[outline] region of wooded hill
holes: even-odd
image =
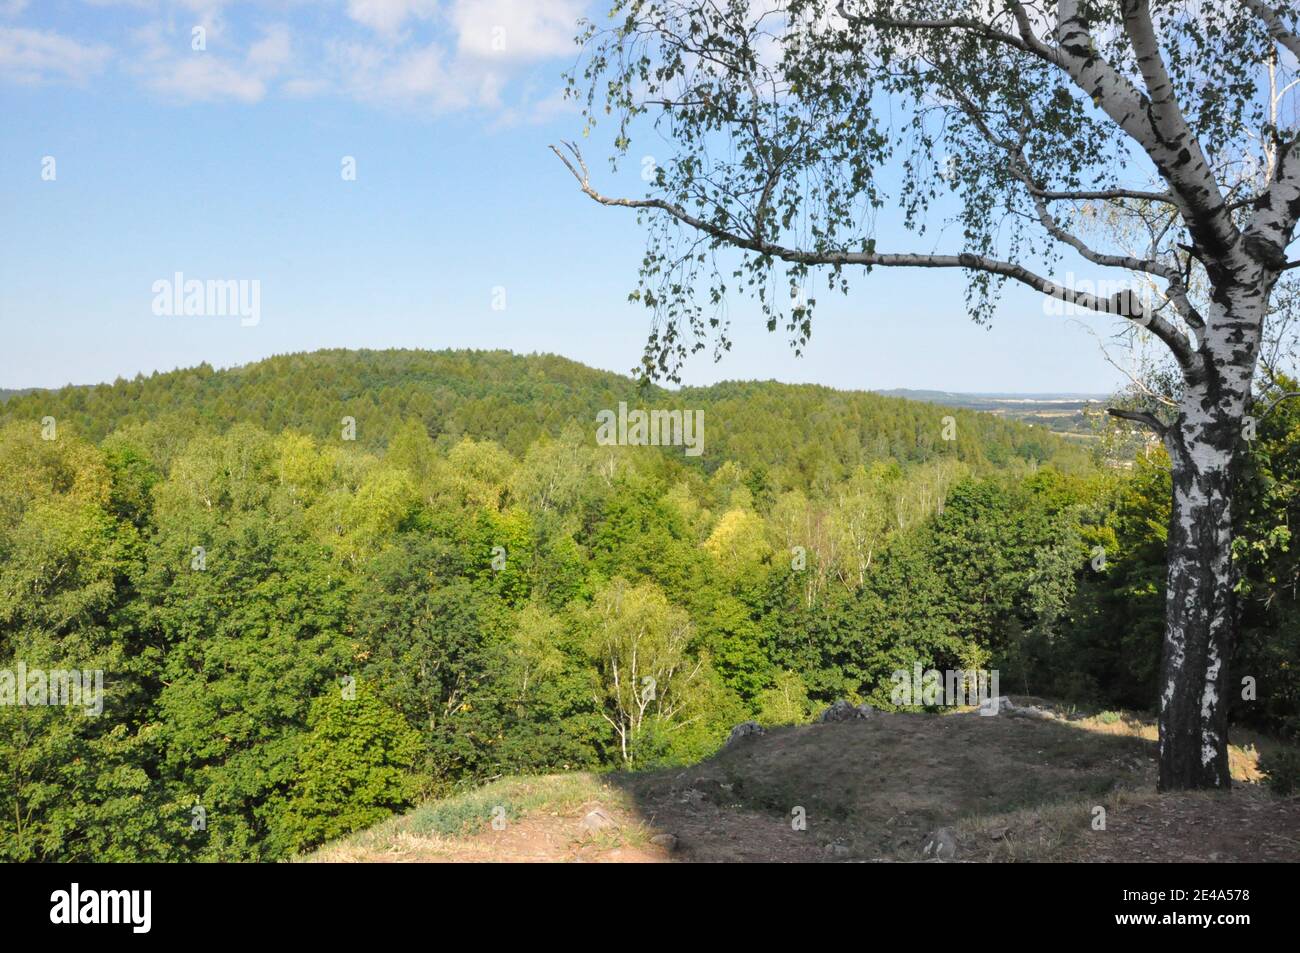
[[[518,355],[505,351],[331,350],[280,356],[219,372],[207,365],[107,383],[16,395],[0,408],[0,421],[36,421],[48,415],[94,443],[118,428],[163,421],[175,434],[222,430],[243,422],[275,434],[288,428],[321,439],[336,437],[344,415],[357,420],[356,443],[364,449],[382,449],[407,419],[419,419],[436,440],[451,445],[463,436],[493,440],[518,456],[543,432],[555,437],[571,420],[595,430],[595,414],[625,401],[629,407],[703,409],[706,447],[699,463],[710,472],[727,459],[746,467],[765,466],[778,488],[808,487],[844,479],[857,465],[882,460],[920,463],[945,454],[978,468],[1031,466],[1046,463],[1071,471],[1089,466],[1086,452],[1042,430],[982,414],[869,393],[773,382],[724,382],[707,387],[666,390],[553,355]],[[960,439],[943,440],[943,416],[954,416]]]
[[[1081,451],[1051,434],[982,415],[866,394],[766,382],[640,393],[631,380],[554,357],[488,352],[328,352],[280,357],[228,372],[203,367],[134,381],[13,397],[0,412],[0,761],[0,860],[260,860],[281,858],[378,821],[418,801],[504,775],[688,765],[716,751],[739,721],[798,725],[838,698],[891,709],[897,671],[996,668],[1005,689],[1087,704],[1150,708],[1156,697],[1170,494],[1168,462],[1156,451],[1124,471],[1091,467]],[[1293,738],[1300,724],[1298,560],[1287,529],[1300,519],[1300,401],[1261,421],[1243,491],[1242,631],[1231,669],[1257,680],[1256,696],[1234,703],[1234,716]],[[619,405],[704,411],[705,452],[598,443],[595,415]],[[81,706],[16,701],[17,679],[37,670],[102,673],[102,695]],[[342,417],[355,418],[356,440],[341,429]]]

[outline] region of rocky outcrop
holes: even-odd
[[[874,709],[865,703],[857,706],[846,700],[842,699],[835,702],[824,711],[818,721],[822,723],[833,723],[867,719],[874,713]]]
[[[753,737],[758,737],[766,734],[766,729],[756,722],[751,720],[739,724],[733,727],[725,744],[726,747],[730,747],[735,743],[743,739]]]
[[[1014,710],[1016,706],[1013,704],[1008,696],[999,696],[984,700],[979,707],[977,712],[981,715],[995,715]]]
[[[1030,718],[1042,720],[1053,720],[1056,716],[1051,712],[1039,707],[1031,705],[1021,706],[1014,704],[1006,695],[985,700],[978,709],[978,715],[1005,715],[1013,717]]]

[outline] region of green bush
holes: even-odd
[[[1284,749],[1262,756],[1259,763],[1260,768],[1267,776],[1267,784],[1277,795],[1288,796],[1300,791],[1300,751]]]
[[[309,718],[309,732],[298,754],[298,771],[291,800],[277,823],[276,840],[286,851],[295,852],[373,824],[412,804],[416,793],[415,779],[410,770],[420,751],[420,738],[401,715],[386,706],[361,684],[356,686],[355,697],[347,698],[339,690],[314,699]]]

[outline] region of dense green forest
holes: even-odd
[[[1151,707],[1160,645],[1169,472],[1160,450],[1113,467],[1039,428],[884,396],[764,382],[663,391],[556,357],[489,352],[327,352],[279,357],[226,372],[204,367],[128,381],[12,396],[0,410],[0,668],[103,670],[104,713],[64,705],[0,706],[0,857],[11,860],[277,859],[373,822],[417,800],[508,772],[653,766],[693,761],[715,750],[736,722],[796,723],[841,696],[890,708],[891,673],[913,667],[999,669],[1003,689],[1108,706]],[[1300,729],[1300,566],[1289,536],[1300,514],[1300,402],[1288,403],[1258,425],[1240,520],[1242,635],[1232,670],[1257,680],[1256,698],[1237,702],[1236,720],[1293,738]],[[599,446],[594,415],[618,405],[704,410],[704,454],[693,459],[677,447]]]
[[[380,452],[410,418],[421,421],[434,439],[447,446],[464,436],[493,441],[515,456],[521,455],[541,434],[557,435],[570,420],[587,425],[601,409],[616,408],[619,401],[650,407],[689,407],[705,411],[707,435],[704,465],[715,467],[726,461],[773,470],[772,479],[792,486],[839,480],[860,463],[880,458],[912,462],[947,453],[975,466],[1052,462],[1074,468],[1086,465],[1086,456],[1043,431],[965,410],[950,410],[864,392],[847,393],[820,386],[748,382],[667,391],[552,355],[522,356],[503,351],[332,351],[281,356],[219,373],[207,366],[96,386],[21,394],[0,408],[0,419],[37,420],[48,414],[93,442],[137,424],[165,425],[177,437],[249,423],[273,434],[289,428],[323,441],[338,440],[343,415],[357,420],[356,444]],[[946,413],[954,416],[965,439],[944,442],[939,421]]]

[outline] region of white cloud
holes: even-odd
[[[250,44],[242,58],[225,42],[215,46],[210,33],[207,50],[191,49],[189,27],[181,31],[169,30],[157,21],[135,34],[144,47],[134,67],[148,87],[169,97],[186,102],[209,102],[225,100],[254,103],[264,98],[271,83],[291,65],[293,51],[290,31],[285,25],[275,25],[264,29],[260,38]]]
[[[158,91],[185,101],[216,101],[230,99],[250,103],[261,100],[267,90],[263,80],[217,57],[197,54],[193,58],[172,60],[159,64],[147,80],[148,85]]]
[[[565,99],[563,88],[558,88],[552,92],[535,99],[528,96],[521,97],[517,103],[501,107],[492,124],[492,128],[499,129],[521,126],[541,125],[552,121],[562,116],[580,117],[580,107],[571,99]]]
[[[574,39],[577,32],[577,22],[586,5],[582,0],[455,0],[449,15],[457,31],[459,50],[466,55],[501,61],[536,60],[575,52]]]
[[[286,79],[280,86],[280,91],[289,98],[301,99],[317,97],[330,91],[329,84],[322,79],[307,77]]]
[[[266,29],[262,39],[251,45],[246,58],[249,66],[258,71],[273,71],[289,64],[292,59],[292,45],[290,30],[282,24]]]
[[[99,44],[85,44],[55,32],[22,28],[0,27],[0,73],[13,80],[24,83],[38,83],[53,80],[61,80],[80,83],[103,70],[111,55],[109,48]]]
[[[560,111],[551,92],[559,87],[558,68],[553,83],[526,78],[536,62],[573,55],[577,21],[590,0],[292,0],[268,0],[263,5],[222,0],[82,0],[89,5],[114,9],[111,38],[120,52],[115,61],[143,87],[178,102],[233,101],[254,104],[273,94],[294,98],[335,96],[430,114],[478,108],[510,123],[537,121]],[[65,36],[31,29],[0,30],[0,77],[31,81],[52,77],[83,78],[103,69],[113,52],[106,46],[90,46]],[[191,29],[205,28],[206,49],[192,50]],[[30,0],[0,0],[0,12],[20,8]],[[265,18],[272,8],[283,22],[268,26]]]
[[[450,0],[440,9],[430,0],[348,0],[347,15],[378,35],[361,41],[337,40],[330,44],[328,75],[331,82],[354,98],[432,113],[478,108],[519,116],[519,108],[503,106],[505,91],[518,72],[530,62],[574,50],[573,39],[586,0]],[[401,32],[416,19],[431,20],[430,38],[413,39],[413,31]]]
[[[88,5],[103,7],[125,6],[141,9],[156,10],[163,7],[174,6],[186,11],[204,14],[214,13],[229,4],[232,0],[84,0]]]
[[[536,91],[526,91],[518,104],[508,104],[506,93],[513,79],[531,62],[570,52],[584,0],[453,0],[438,21],[442,40],[414,45],[406,35],[394,42],[390,32],[386,44],[364,43],[336,44],[333,67],[336,79],[353,97],[434,114],[476,108],[495,113],[499,123],[533,122],[559,111],[553,101],[535,101]],[[394,1],[386,6],[404,9],[402,18],[391,8],[387,28],[395,31],[405,20],[410,4]]]
[[[467,84],[468,77],[462,71],[450,69],[445,51],[435,44],[396,50],[370,44],[349,43],[333,45],[330,52],[330,64],[336,85],[349,95],[363,101],[392,104],[432,112],[441,112],[465,108],[473,104],[476,98]]]
[[[368,27],[378,33],[391,37],[397,34],[408,18],[432,19],[437,7],[437,0],[348,0],[347,13],[351,19]]]

